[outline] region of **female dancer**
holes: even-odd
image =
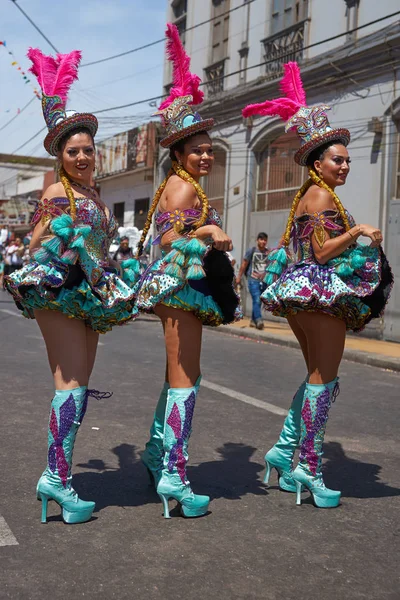
[[[339,391],[337,375],[344,348],[346,330],[360,331],[371,319],[381,315],[389,296],[393,280],[391,271],[381,247],[382,235],[379,229],[370,225],[358,224],[344,208],[335,192],[336,187],[344,185],[350,169],[350,159],[346,147],[351,139],[348,129],[331,129],[325,112],[329,106],[307,107],[297,63],[287,63],[281,89],[286,97],[256,105],[250,105],[242,111],[245,117],[255,114],[278,115],[287,121],[285,130],[295,129],[301,140],[301,146],[294,157],[297,163],[308,167],[309,178],[295,196],[280,247],[270,253],[265,282],[269,285],[261,297],[267,309],[276,315],[286,317],[301,346],[309,374],[296,393],[278,441],[265,456],[267,471],[265,479],[267,484],[272,467],[278,471],[280,489],[297,492],[297,504],[301,504],[301,492],[304,487],[311,491],[315,506],[325,508],[339,506],[341,492],[328,489],[324,484],[321,471],[323,441],[330,408]],[[298,256],[290,265],[288,259],[288,249],[291,239]],[[299,465],[292,471],[293,456],[298,444],[300,448]],[[357,244],[359,236],[369,237],[372,243],[367,247]]]
[[[137,308],[146,311],[153,311],[161,320],[164,332],[167,356],[166,379],[155,413],[148,443],[142,459],[153,479],[164,507],[164,518],[169,518],[168,499],[178,500],[184,517],[195,517],[207,513],[210,498],[193,494],[185,470],[188,457],[188,442],[191,431],[193,414],[200,383],[200,361],[202,324],[217,326],[240,317],[239,301],[233,289],[234,272],[225,251],[232,250],[232,241],[222,230],[219,216],[209,205],[207,198],[198,182],[200,178],[209,174],[214,160],[212,144],[207,132],[213,125],[213,119],[202,120],[190,103],[201,103],[202,95],[198,90],[199,79],[189,73],[190,60],[185,53],[175,26],[167,25],[168,55],[174,62],[174,85],[169,98],[159,107],[168,136],[161,140],[161,146],[170,148],[172,168],[155,195],[139,245],[139,257],[154,213],[158,237],[154,242],[162,245],[162,258],[151,264],[142,277],[137,297]]]
[[[94,364],[99,334],[109,331],[112,327],[133,318],[137,312],[133,307],[133,290],[116,275],[116,270],[109,266],[108,249],[117,229],[114,217],[102,203],[91,184],[95,163],[94,136],[97,130],[97,119],[93,114],[65,112],[68,89],[76,78],[81,55],[78,51],[55,57],[45,56],[37,49],[29,49],[28,56],[33,64],[31,70],[37,77],[43,92],[42,107],[49,132],[44,141],[45,149],[59,160],[61,182],[49,186],[39,204],[33,220],[35,226],[30,246],[31,260],[28,265],[6,278],[5,285],[26,318],[36,318],[45,341],[56,390],[51,406],[48,437],[48,464],[37,485],[37,497],[42,500],[42,522],[46,522],[48,500],[55,500],[61,507],[65,523],[80,523],[89,520],[95,507],[95,503],[81,500],[71,486],[72,453],[78,428],[84,416],[89,395],[102,396],[99,392],[87,388]]]

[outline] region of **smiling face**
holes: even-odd
[[[59,158],[66,172],[71,179],[86,185],[90,185],[95,165],[95,148],[93,139],[89,133],[81,132],[72,135],[68,138],[59,153]]]
[[[332,190],[337,186],[346,184],[347,176],[350,170],[350,161],[349,154],[345,146],[341,144],[335,144],[326,149],[320,160],[316,160],[314,163],[314,167],[317,173],[327,184]]]
[[[212,168],[214,160],[214,155],[211,140],[207,133],[201,133],[191,137],[184,145],[183,152],[176,151],[175,153],[176,157],[186,171],[197,181],[202,177],[208,175]]]

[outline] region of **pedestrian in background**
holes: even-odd
[[[240,285],[243,275],[247,276],[249,292],[252,298],[252,316],[250,326],[262,330],[264,327],[261,311],[261,301],[260,296],[266,290],[266,285],[263,281],[265,276],[267,260],[267,255],[269,251],[267,247],[268,241],[268,235],[264,232],[260,232],[257,237],[256,245],[248,249],[244,257],[236,279],[236,284]]]
[[[133,258],[133,252],[129,245],[129,238],[127,237],[122,237],[120,241],[120,244],[118,250],[114,253],[113,258],[113,260],[119,262],[119,263],[125,260]]]
[[[25,248],[22,242],[21,238],[17,237],[14,241],[10,243],[6,251],[7,260],[6,263],[8,266],[6,274],[10,274],[19,269],[23,266],[23,257],[25,250]]]

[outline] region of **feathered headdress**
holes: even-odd
[[[43,113],[49,132],[44,141],[45,148],[51,155],[56,156],[58,151],[58,144],[62,136],[68,131],[80,126],[88,128],[93,137],[96,133],[98,125],[96,117],[88,113],[78,113],[74,111],[66,111],[66,104],[70,88],[74,81],[78,79],[78,69],[81,58],[81,52],[76,50],[66,54],[58,54],[54,57],[45,55],[38,49],[29,48],[27,55],[33,64],[30,70],[36,77],[42,90],[42,105]]]
[[[214,119],[203,120],[198,112],[194,110],[193,105],[201,104],[205,95],[199,88],[201,80],[198,76],[190,72],[190,58],[187,54],[180,39],[179,32],[175,25],[168,23],[166,31],[167,43],[166,47],[167,57],[173,64],[173,84],[168,98],[161,103],[157,114],[161,115],[167,134],[160,142],[163,147],[169,147],[179,140],[201,131],[206,131],[212,128],[214,124]]]
[[[245,118],[255,115],[272,116],[278,116],[286,122],[285,131],[295,130],[300,138],[301,146],[295,155],[295,161],[299,164],[305,166],[309,155],[316,147],[332,140],[338,140],[346,146],[350,140],[350,131],[341,128],[333,129],[330,125],[326,113],[331,107],[324,105],[308,107],[306,103],[306,96],[302,82],[299,68],[296,62],[289,62],[284,65],[284,75],[279,86],[284,97],[257,104],[250,104],[243,109],[242,113]]]

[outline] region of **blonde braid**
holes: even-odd
[[[136,258],[140,257],[143,251],[144,243],[151,225],[153,215],[155,211],[161,196],[169,179],[174,172],[171,168],[167,175],[157,190],[147,216],[145,224],[142,233],[141,237],[138,243],[137,248]]]
[[[59,177],[61,182],[63,186],[70,205],[70,215],[73,221],[76,217],[76,203],[72,188],[71,187],[69,179],[63,167],[64,166],[60,166],[59,171]]]
[[[200,218],[192,225],[195,230],[205,224],[209,211],[209,204],[207,196],[200,185],[192,178],[188,172],[179,165],[176,161],[172,161],[172,167],[163,181],[157,190],[147,216],[141,237],[138,243],[136,257],[139,258],[142,254],[144,243],[152,222],[152,218],[161,196],[171,175],[175,173],[183,180],[192,184],[196,191],[196,193],[202,204],[202,213]],[[180,233],[182,229],[182,225],[174,224],[174,228],[177,233]]]
[[[192,184],[201,203],[201,217],[193,224],[193,228],[197,229],[205,224],[209,213],[209,202],[207,197],[204,191],[198,182],[196,182],[184,168],[179,165],[176,161],[172,161],[172,167],[175,173],[183,180],[187,182]]]
[[[349,231],[350,227],[347,215],[343,206],[339,198],[335,193],[316,173],[310,166],[309,168],[309,175],[313,183],[326,190],[330,193],[340,214],[344,224],[346,231]]]
[[[308,179],[299,190],[294,198],[290,211],[287,223],[283,237],[283,246],[288,247],[290,243],[291,232],[296,211],[300,200],[313,183],[311,179]]]

